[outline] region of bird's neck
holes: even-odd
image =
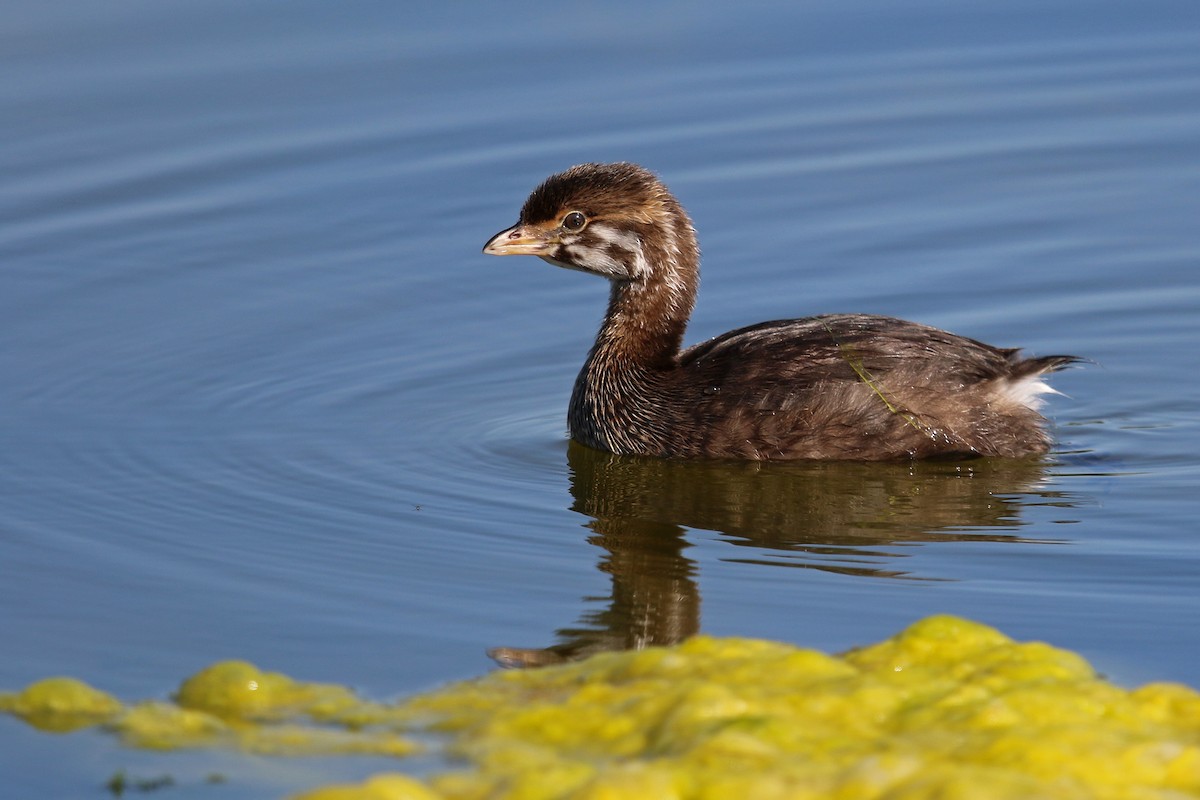
[[[641,268],[630,280],[613,280],[607,310],[589,361],[604,358],[625,369],[638,368],[654,371],[673,367],[682,346],[685,330],[694,305],[699,278],[699,253],[688,223],[684,229],[662,237],[647,236],[640,239],[637,261]]]
[[[665,279],[654,278],[647,281],[619,281],[612,284],[608,306],[589,361],[601,357],[623,368],[665,369],[673,366],[681,349],[684,335],[695,297],[695,282],[682,280],[675,276]]]
[[[660,419],[671,382],[672,372],[677,366],[687,323],[694,305],[699,277],[699,253],[688,223],[685,235],[665,237],[665,242],[657,242],[654,237],[642,237],[637,260],[642,269],[630,279],[613,280],[607,310],[593,346],[575,384],[568,417],[573,438],[588,445],[614,452],[664,454],[663,431],[655,421]]]
[[[595,343],[575,383],[568,416],[572,437],[587,445],[608,451],[654,455],[664,455],[663,430],[653,422],[661,415],[669,389],[671,371],[675,369],[695,291],[694,280],[690,285],[664,282],[614,282],[607,311]]]

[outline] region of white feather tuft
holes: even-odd
[[[1015,404],[1023,405],[1035,411],[1039,410],[1046,402],[1040,395],[1049,394],[1061,395],[1062,393],[1045,382],[1042,375],[1034,374],[1019,379],[1006,385],[1001,393],[1004,398]]]

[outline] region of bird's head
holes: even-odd
[[[676,199],[652,173],[632,163],[582,164],[548,178],[530,194],[523,207],[517,224],[493,236],[482,251],[492,255],[534,255],[557,266],[589,272],[618,281],[648,281],[659,270],[695,268],[698,252],[691,221]]]

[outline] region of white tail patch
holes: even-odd
[[[1032,374],[1004,384],[1000,392],[1001,397],[1015,404],[1023,405],[1037,412],[1046,403],[1041,395],[1048,394],[1062,395],[1062,392],[1055,389],[1046,382],[1041,374]]]

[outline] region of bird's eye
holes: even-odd
[[[571,231],[577,231],[582,229],[585,225],[587,220],[584,214],[578,211],[574,211],[569,213],[563,218],[562,227]]]

